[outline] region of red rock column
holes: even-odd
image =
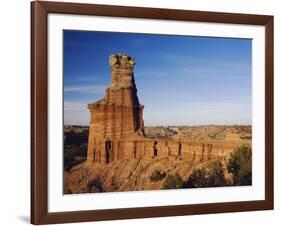
[[[137,91],[134,78],[134,68],[135,62],[134,58],[123,54],[111,55],[109,61],[112,72],[112,80],[110,85],[106,90],[104,98],[94,103],[88,105],[91,115],[91,119],[89,131],[88,150],[87,163],[100,163],[105,164],[115,158],[111,155],[120,156],[124,156],[123,154],[126,150],[121,149],[127,145],[121,145],[117,141],[121,139],[125,139],[133,135],[137,132],[142,134],[144,125],[143,124],[142,114],[144,106],[140,104],[137,95]],[[119,146],[117,148],[113,147],[116,142]]]

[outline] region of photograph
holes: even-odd
[[[147,218],[171,217],[193,215],[203,215],[240,212],[260,211],[255,220],[259,223],[263,210],[274,210],[274,98],[274,57],[275,15],[269,11],[249,11],[244,7],[227,9],[221,4],[204,9],[201,4],[196,7],[179,4],[168,5],[148,3],[123,5],[67,2],[32,1],[30,5],[30,38],[30,69],[29,92],[30,104],[16,104],[12,101],[12,105],[30,108],[30,118],[20,122],[29,124],[30,138],[26,141],[30,146],[30,155],[28,161],[30,172],[30,183],[26,188],[30,190],[30,222],[35,225]],[[235,217],[229,224],[237,225],[240,218]],[[20,111],[7,108],[9,113]],[[246,221],[252,222],[253,217],[247,217]],[[268,9],[268,5],[261,4],[262,8]],[[22,128],[6,126],[5,128]],[[22,69],[18,74],[22,76]]]
[[[233,186],[252,186],[252,40],[241,38],[203,37],[198,36],[151,34],[71,30],[63,30],[63,69],[64,123],[63,127],[64,145],[63,153],[64,161],[64,194],[92,193],[173,189],[194,189]]]

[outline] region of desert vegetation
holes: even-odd
[[[165,172],[161,172],[157,170],[153,172],[150,177],[150,181],[154,182],[157,181],[161,180],[166,177],[166,173]]]
[[[220,161],[214,161],[216,162],[212,162],[205,167],[197,169],[194,170],[188,179],[184,184],[183,187],[186,188],[190,188],[211,187],[217,187],[226,186],[231,184],[225,177],[225,169]]]
[[[228,162],[227,168],[228,172],[232,174],[233,176],[233,184],[238,185],[251,185],[252,183],[252,151],[250,146],[246,145],[243,145],[239,147],[232,153]]]
[[[179,174],[177,173],[174,175],[168,175],[165,180],[163,184],[162,189],[172,189],[183,188],[184,181],[183,180]]]
[[[81,163],[85,161],[87,156],[87,152],[88,132],[88,128],[86,127],[69,127],[69,126],[64,128],[64,169],[65,171],[69,171],[72,167]]]
[[[165,189],[188,188],[218,187],[227,186],[235,186],[252,185],[252,151],[250,146],[246,145],[241,145],[232,153],[228,161],[225,165],[220,161],[211,162],[206,166],[194,170],[186,181],[183,180],[178,173],[175,175],[168,175],[166,178],[162,188]]]

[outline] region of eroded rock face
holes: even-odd
[[[130,56],[123,54],[109,56],[109,63],[112,70],[112,80],[110,85],[106,90],[105,97],[95,103],[89,104],[88,107],[91,113],[91,118],[89,136],[87,161],[90,163],[96,162],[101,163],[109,163],[112,159],[113,141],[126,138],[138,134],[143,137],[143,128],[144,128],[142,116],[144,106],[140,104],[137,95],[137,91],[134,78],[134,70],[135,60]]]
[[[115,90],[131,88],[136,88],[134,78],[133,72],[135,63],[135,59],[127,55],[123,54],[116,55],[114,54],[115,55],[110,55],[109,59],[109,63],[112,70],[112,81],[110,87],[111,90],[115,89]]]
[[[207,139],[209,136],[204,136],[206,128],[202,128],[197,134],[198,140],[196,141],[189,140],[187,135],[193,132],[191,127],[186,135],[183,131],[176,135],[171,137],[164,138],[160,136],[152,138],[147,138],[144,134],[143,111],[144,106],[140,104],[137,94],[137,90],[134,78],[134,73],[135,59],[125,54],[119,54],[109,56],[109,63],[112,70],[112,80],[110,85],[105,92],[105,97],[98,101],[88,105],[91,115],[91,120],[89,130],[89,135],[87,157],[87,163],[90,164],[94,163],[107,164],[116,160],[120,161],[124,160],[143,159],[150,161],[157,157],[169,158],[170,156],[174,156],[183,161],[198,161],[202,162],[212,160],[219,158],[227,158],[234,149],[243,142],[249,143],[248,140],[244,141],[232,135],[223,140],[211,141]],[[209,133],[207,130],[208,135],[212,132],[216,135],[216,130],[208,127]]]
[[[144,158],[138,159],[115,161],[105,165],[97,164],[81,164],[74,167],[69,172],[65,172],[64,178],[65,188],[64,194],[75,193],[89,193],[106,192],[129,191],[154,190],[159,190],[163,186],[164,178],[156,182],[151,181],[150,176],[157,170],[172,175],[178,172],[183,179],[187,179],[195,166],[194,163],[177,159],[173,157],[168,158],[155,158],[151,160],[145,159]],[[199,163],[195,165],[198,167],[203,164]]]

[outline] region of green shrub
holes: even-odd
[[[210,187],[214,187],[225,186],[228,184],[225,178],[224,172],[224,168],[221,162],[217,161],[211,163],[206,167],[194,170],[193,172],[188,179],[184,184],[185,189],[186,188],[191,188]]]
[[[153,172],[150,177],[150,181],[154,181],[153,182],[161,180],[166,177],[166,173],[165,172],[161,173],[161,172],[157,170]]]
[[[65,171],[69,171],[72,167],[86,161],[87,153],[87,143],[77,146],[73,145],[67,149],[65,147],[64,152],[64,169]]]
[[[232,153],[228,162],[227,167],[228,172],[233,174],[233,185],[251,185],[252,183],[252,151],[250,146],[248,145],[241,145]]]
[[[97,177],[92,180],[88,182],[87,186],[84,191],[85,193],[92,192],[103,192],[103,182],[102,180],[99,176]]]
[[[174,174],[176,175],[168,175],[163,184],[162,189],[173,189],[182,188],[184,183],[184,182],[178,173]]]

